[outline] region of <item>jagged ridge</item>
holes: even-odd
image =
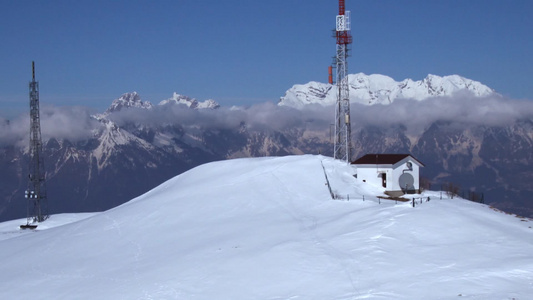
[[[487,96],[496,92],[495,91],[479,82],[462,77],[458,75],[453,75],[441,77],[436,75],[429,75],[424,79],[419,81],[415,81],[408,79],[398,82],[388,76],[376,74],[368,75],[361,73],[348,75],[348,80],[350,91],[350,101],[353,103],[359,103],[368,105],[381,104],[391,104],[395,99],[404,98],[423,100],[431,97],[446,96],[450,96],[457,92],[464,91],[469,92],[478,97]],[[319,104],[325,106],[336,104],[336,85],[326,83],[314,82],[315,81],[304,84],[298,84],[287,90],[284,96],[280,98],[279,105],[301,108],[308,104]]]

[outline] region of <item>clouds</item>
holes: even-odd
[[[60,107],[46,106],[41,111],[41,120],[42,136],[44,140],[51,138],[62,139],[66,139],[73,142],[89,138],[94,134],[94,130],[98,128],[100,124],[95,118],[91,117],[91,110],[84,107]]]
[[[0,118],[0,147],[9,145],[22,146],[23,144],[23,140],[27,140],[29,144],[29,117],[25,116],[24,117],[20,117],[11,121],[6,119]]]
[[[314,122],[325,118],[325,116],[321,116],[322,112],[310,108],[305,110],[299,110],[292,108],[279,106],[270,102],[266,102],[248,107],[222,107],[218,109],[191,109],[183,105],[173,105],[157,106],[150,110],[133,108],[117,112],[109,115],[109,118],[120,126],[130,123],[141,123],[148,126],[180,125],[185,127],[194,126],[209,129],[234,129],[238,128],[244,124],[250,130],[280,130],[301,127],[312,118]],[[321,106],[320,109],[325,110]]]
[[[408,131],[415,133],[419,133],[436,121],[447,121],[468,126],[482,125],[491,126],[507,126],[518,120],[533,118],[533,101],[523,100],[514,100],[495,95],[486,97],[475,97],[467,93],[459,93],[451,97],[444,97],[432,98],[421,101],[406,99],[400,99],[389,105],[376,105],[372,106],[352,105],[352,125],[357,127],[371,125],[380,127],[401,124],[406,126]]]
[[[368,106],[354,103],[351,107],[352,123],[353,129],[369,126],[386,127],[400,125],[405,126],[410,133],[419,134],[436,121],[448,121],[463,126],[485,125],[490,126],[503,126],[512,124],[515,120],[533,118],[533,102],[508,99],[497,95],[479,98],[473,96],[469,93],[458,93],[451,97],[430,98],[422,101],[407,99],[399,99],[389,105],[378,105]],[[235,109],[222,107],[216,110],[192,110],[180,105],[157,107],[150,111],[131,109],[114,114],[109,117],[120,125],[132,122],[144,124],[148,126],[158,126],[168,124],[176,124],[184,126],[195,126],[207,129],[235,129],[244,123],[249,130],[278,131],[293,129],[329,131],[329,124],[334,123],[334,106],[325,107],[318,105],[308,105],[302,110],[277,105],[268,102],[244,108]]]
[[[41,131],[43,142],[51,138],[64,139],[74,142],[90,138],[94,134],[93,130],[97,129],[101,124],[91,116],[91,110],[84,107],[64,107],[46,106],[41,108],[40,116],[41,120]],[[30,118],[28,114],[23,114],[11,121],[4,119],[0,119],[0,146],[10,145],[14,145],[22,147],[29,143],[29,138]]]
[[[137,124],[145,127],[156,128],[171,125],[179,125],[185,128],[200,128],[210,130],[238,130],[244,125],[248,131],[262,131],[266,132],[292,130],[307,130],[329,132],[330,124],[334,123],[334,106],[326,107],[318,105],[309,105],[300,110],[267,102],[246,107],[233,108],[223,107],[215,110],[207,109],[191,109],[183,105],[155,106],[152,110],[130,108],[110,114],[108,118],[120,127],[130,124]],[[509,126],[517,120],[533,119],[533,101],[508,99],[500,96],[477,98],[468,93],[460,93],[450,97],[431,98],[421,101],[405,99],[397,100],[389,105],[380,105],[368,106],[354,103],[351,107],[352,123],[353,130],[368,126],[386,127],[402,125],[412,134],[420,134],[435,121],[448,121],[463,127],[480,125],[493,126]],[[57,139],[67,139],[73,142],[90,138],[102,124],[91,116],[92,111],[84,107],[61,107],[47,106],[41,110],[41,122],[43,141],[53,137]],[[0,118],[0,145],[27,145],[29,138],[29,117],[25,115],[10,121]]]

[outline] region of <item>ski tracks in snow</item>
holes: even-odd
[[[293,202],[288,199],[290,201],[277,200],[277,197],[274,197],[279,204],[296,222],[300,224],[300,230],[308,232],[309,239],[316,249],[327,257],[335,257],[336,262],[335,262],[344,273],[350,284],[353,292],[343,296],[341,299],[355,299],[360,294],[355,283],[352,273],[350,269],[355,268],[355,261],[351,255],[330,245],[327,241],[320,237],[317,230],[318,226],[318,217],[307,214],[302,209],[296,208]],[[274,172],[276,170],[281,168],[282,166],[278,168],[270,170],[272,175],[279,183],[279,188],[283,190],[283,194],[297,197],[303,197],[303,195],[295,195],[286,185]]]
[[[128,243],[133,246],[128,249],[134,249],[134,253],[127,252],[128,256],[130,256],[133,260],[132,264],[132,268],[134,276],[134,280],[136,281],[137,286],[144,286],[143,281],[140,275],[139,268],[140,263],[141,265],[141,259],[143,252],[142,246],[139,242],[134,239],[128,239]],[[123,232],[121,228],[121,224],[115,219],[106,214],[105,218],[111,222],[111,225],[105,227],[104,230],[115,230],[120,238],[124,238]],[[143,287],[143,294],[146,296],[142,299],[152,299],[149,292]]]
[[[133,250],[126,253],[132,260],[132,269],[134,276],[135,286],[142,287],[142,295],[139,299],[147,300],[164,299],[180,299],[185,295],[181,292],[173,286],[162,282],[156,282],[150,286],[145,285],[146,278],[142,278],[142,272],[139,267],[142,265],[143,249],[140,243],[135,239],[128,239],[128,243],[132,245],[128,249]],[[108,215],[106,215],[106,219],[110,221],[111,225],[105,227],[105,230],[115,230],[120,238],[125,238],[119,222]],[[126,286],[129,284],[114,278],[114,281],[120,282]],[[122,298],[126,300],[130,298]]]

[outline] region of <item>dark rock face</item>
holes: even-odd
[[[530,182],[533,177],[533,155],[531,151],[533,144],[531,137],[533,130],[532,121],[519,121],[512,125],[505,127],[495,127],[479,126],[467,128],[458,128],[455,124],[443,123],[435,123],[423,134],[413,149],[413,154],[427,164],[423,173],[437,185],[447,182],[454,182],[462,187],[464,193],[471,191],[484,193],[486,198],[485,202],[503,210],[525,216],[533,216],[533,202],[528,201],[526,194],[530,194],[533,190],[533,186]]]

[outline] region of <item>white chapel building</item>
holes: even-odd
[[[399,196],[408,193],[418,193],[420,189],[420,168],[425,165],[409,154],[367,154],[352,162],[352,166],[355,168],[356,172],[355,176],[359,181],[385,188],[385,192],[391,196]]]

